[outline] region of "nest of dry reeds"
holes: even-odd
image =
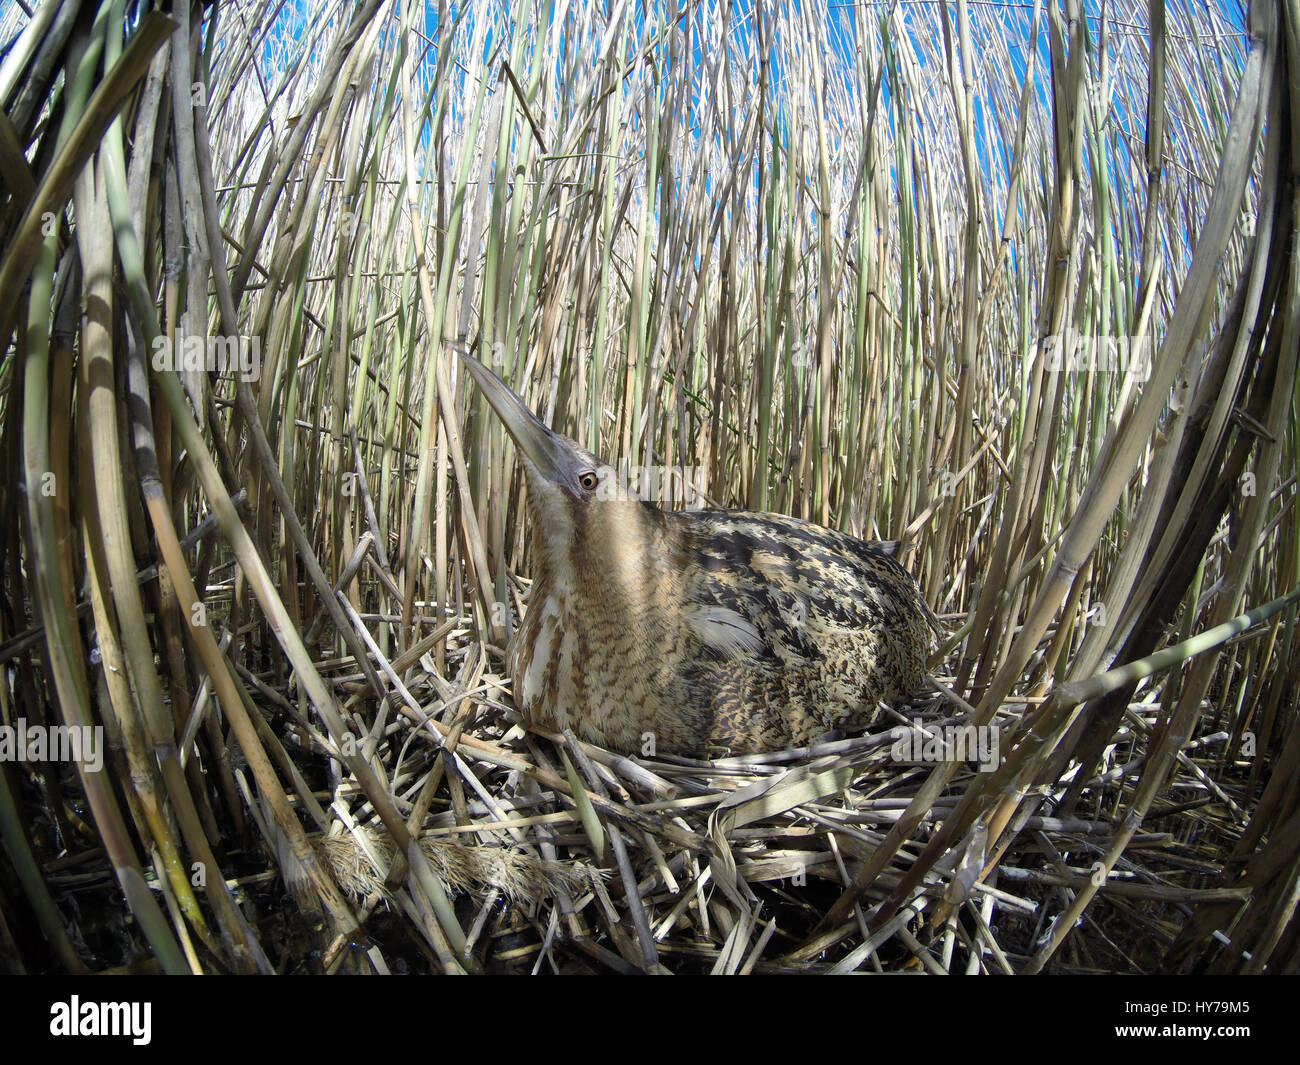
[[[529,732],[513,709],[495,648],[489,653],[464,626],[447,634],[447,679],[426,654],[405,679],[412,710],[385,728],[369,757],[383,770],[400,814],[418,827],[419,846],[448,900],[463,942],[451,953],[469,969],[516,972],[1014,972],[1028,968],[1051,934],[1071,890],[1087,885],[1122,828],[1114,814],[1132,798],[1132,771],[1148,748],[1158,706],[1147,697],[1134,702],[1097,775],[1082,785],[1071,815],[1054,812],[1071,781],[1043,789],[1000,848],[986,816],[938,857],[913,885],[908,875],[976,780],[999,766],[1006,751],[959,747],[973,712],[943,684],[899,707],[882,706],[867,733],[779,753],[705,760],[624,756],[560,735]],[[1242,835],[1249,762],[1223,766],[1227,731],[1195,737],[1166,792],[1185,801],[1153,811],[1101,888],[1101,896],[1049,967],[1053,972],[1159,971],[1193,903],[1245,901],[1249,890],[1217,887],[1223,857]],[[347,949],[369,951],[369,964],[400,970],[438,969],[441,948],[411,897],[406,863],[354,780],[340,774],[328,794],[331,828],[311,840],[317,854],[349,897],[369,934],[324,950],[326,967],[345,965]],[[1015,737],[1028,712],[1044,699],[1011,699],[988,735]],[[271,712],[290,748],[307,749],[291,714]],[[934,799],[918,798],[945,757],[954,771]],[[322,773],[322,756],[306,755],[303,774]]]

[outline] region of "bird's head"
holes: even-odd
[[[508,386],[490,369],[462,350],[460,358],[515,443],[525,473],[534,534],[540,542],[557,553],[583,538],[583,531],[614,517],[609,508],[596,505],[617,501],[612,467],[572,440],[548,428]]]

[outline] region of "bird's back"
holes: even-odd
[[[686,614],[699,639],[699,650],[681,676],[679,697],[690,709],[700,741],[738,753],[752,753],[811,743],[829,731],[864,729],[881,701],[900,701],[921,684],[931,640],[932,617],[913,578],[892,556],[892,544],[869,542],[794,518],[770,514],[720,510],[685,511],[674,516],[689,533],[698,565],[687,594]]]

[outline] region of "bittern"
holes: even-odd
[[[506,651],[515,700],[526,720],[556,732],[570,726],[579,738],[616,751],[698,756],[757,753],[810,744],[828,735],[865,727],[881,701],[900,701],[920,684],[930,643],[931,615],[912,576],[892,557],[894,544],[870,542],[788,516],[723,509],[668,510],[608,489],[610,468],[582,446],[548,428],[498,376],[466,353],[463,362],[513,439],[525,474],[535,576],[523,620]]]

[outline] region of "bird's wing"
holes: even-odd
[[[836,631],[847,633],[896,621],[918,600],[912,578],[877,545],[802,521],[775,515],[720,510],[679,512],[689,529],[696,574],[688,584],[687,619],[701,640],[727,658],[736,653],[766,650],[780,657],[814,658],[819,636]]]

